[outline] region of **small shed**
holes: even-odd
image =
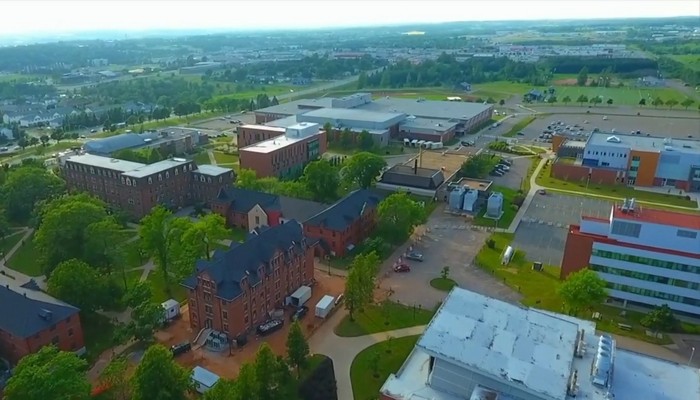
[[[329,295],[325,295],[316,305],[315,314],[318,317],[322,318],[326,318],[335,305],[335,298]]]
[[[173,299],[170,299],[160,304],[164,310],[164,317],[165,321],[169,321],[176,318],[180,315],[180,303]]]
[[[219,381],[220,377],[212,372],[202,367],[196,366],[192,372],[192,380],[195,388],[198,393],[203,394],[210,390],[215,384]]]

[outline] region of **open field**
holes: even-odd
[[[427,100],[447,100],[447,97],[460,97],[464,100],[470,99],[473,100],[481,96],[484,100],[488,97],[480,93],[472,93],[461,91],[456,91],[450,88],[440,87],[423,87],[421,88],[401,88],[397,89],[385,88],[374,88],[342,90],[331,91],[326,93],[326,96],[333,97],[339,97],[355,93],[359,91],[371,93],[375,97],[379,97],[388,96],[400,98],[423,98]],[[504,97],[502,94],[496,100]]]
[[[686,54],[684,55],[671,55],[670,58],[682,63],[686,66],[696,71],[700,71],[700,55],[694,54]]]
[[[7,266],[12,269],[32,277],[43,275],[43,272],[38,262],[35,248],[33,242],[33,235],[26,240],[7,262]]]
[[[350,372],[354,398],[358,400],[364,400],[375,399],[381,387],[391,373],[396,373],[409,355],[418,340],[419,336],[408,336],[406,337],[392,339],[375,344],[361,351],[355,358],[352,363]]]
[[[338,336],[345,337],[352,337],[361,336],[373,333],[398,329],[427,324],[433,317],[434,311],[420,308],[413,306],[408,306],[388,301],[381,303],[382,304],[365,306],[364,310],[354,312],[354,321],[351,321],[349,315],[344,317],[340,323],[335,327],[335,332]]]

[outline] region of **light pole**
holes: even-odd
[[[691,347],[692,350],[691,353],[688,363],[689,367],[691,365],[693,357],[694,357],[695,349],[695,347]]]

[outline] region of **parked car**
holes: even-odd
[[[501,160],[500,162],[505,164],[509,166],[512,166],[512,161],[509,159],[504,159],[506,158],[502,159]]]
[[[474,142],[472,141],[465,141],[467,140],[459,142],[461,145],[467,147],[474,146]]]
[[[516,135],[520,136],[524,136],[525,134],[521,131],[516,133],[518,134]]]
[[[97,133],[97,129],[91,129],[90,132],[93,133]]]
[[[547,193],[545,189],[539,189],[537,193],[541,195],[546,195]]]
[[[499,169],[506,172],[510,170],[510,167],[506,165],[501,164],[501,165],[498,166]]]
[[[403,272],[410,272],[410,266],[406,264],[399,264],[393,268],[395,273],[396,272],[400,273]]]
[[[171,346],[171,351],[174,357],[188,352],[191,350],[191,343],[189,342],[185,342]]]
[[[303,319],[303,318],[308,312],[308,307],[306,306],[301,306],[293,313],[291,317],[291,321],[295,321]]]
[[[264,336],[272,333],[282,328],[285,322],[281,319],[271,319],[262,324],[258,326],[256,330],[259,335]]]
[[[411,252],[405,257],[410,260],[422,262],[423,260],[423,254],[422,254],[418,252]]]

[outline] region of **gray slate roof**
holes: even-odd
[[[217,250],[210,261],[200,260],[196,262],[196,273],[183,281],[182,285],[189,288],[195,288],[197,284],[197,275],[205,271],[216,283],[217,296],[227,300],[233,300],[242,293],[241,280],[247,277],[251,286],[258,284],[262,278],[259,274],[258,267],[263,267],[263,273],[270,273],[269,261],[278,251],[284,253],[286,258],[303,255],[309,246],[303,234],[303,228],[299,222],[293,220],[284,224],[269,228],[256,230],[244,243],[232,243],[228,250]]]
[[[350,193],[323,211],[307,220],[305,223],[312,226],[317,226],[336,231],[343,231],[366,212],[376,207],[383,200],[384,196],[380,194],[367,189],[360,189]]]
[[[142,146],[146,143],[145,139],[156,140],[160,137],[157,133],[145,133],[141,134],[123,134],[112,136],[107,138],[92,140],[85,143],[84,148],[88,153],[100,154],[101,155],[110,154],[117,151]]]
[[[220,190],[217,200],[223,202],[229,202],[235,212],[248,213],[254,206],[258,205],[265,210],[273,210],[282,212],[282,218],[298,220],[303,222],[326,209],[327,205],[311,201],[282,196],[251,190],[235,187],[231,187]]]
[[[397,165],[384,172],[379,182],[387,184],[425,189],[437,189],[444,181],[444,176],[443,171],[424,168],[417,168],[415,172],[413,167],[405,165]]]
[[[20,286],[13,280],[0,274],[0,331],[8,332],[14,336],[25,338],[32,336],[71,316],[79,313],[79,309],[58,300],[41,291],[33,290],[29,284],[26,288]],[[41,316],[51,315],[49,319]]]

